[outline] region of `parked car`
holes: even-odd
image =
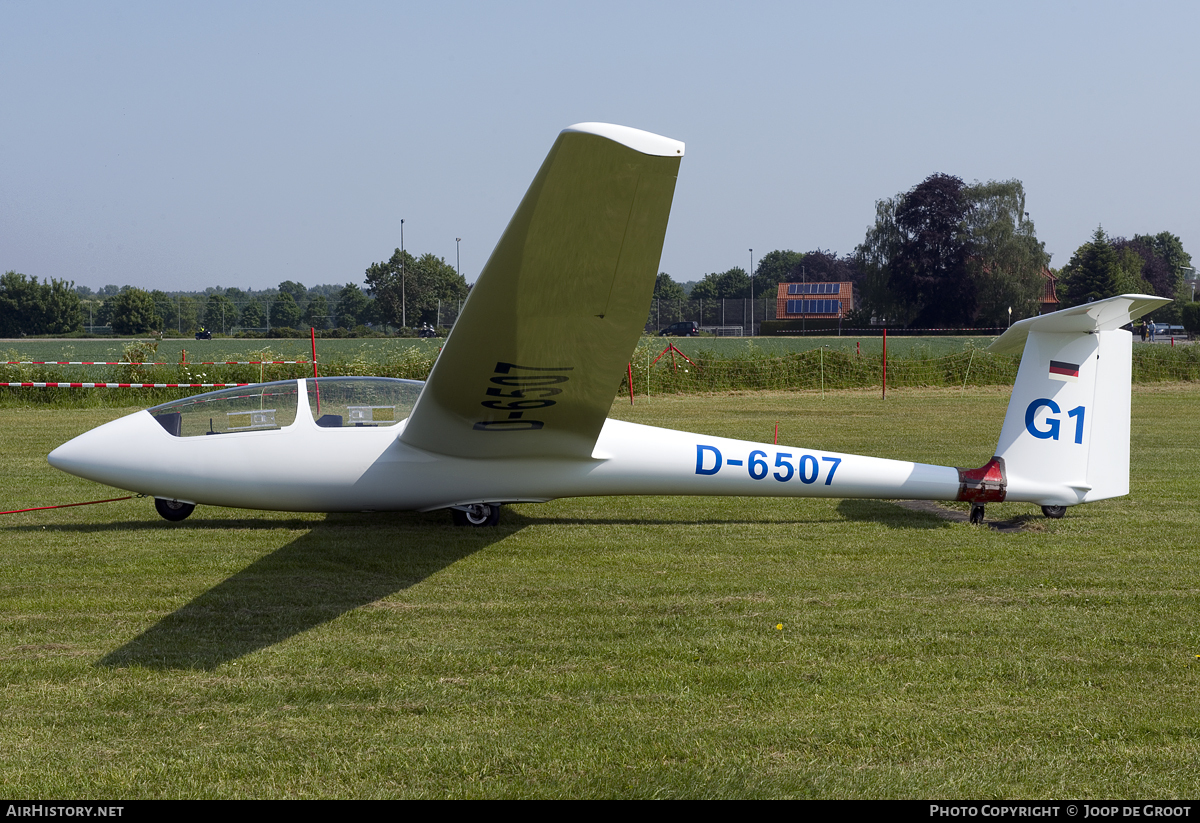
[[[682,321],[673,324],[662,330],[658,336],[699,336],[699,328],[696,321]]]

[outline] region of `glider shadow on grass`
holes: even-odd
[[[98,661],[96,665],[115,668],[140,665],[152,669],[210,669],[298,635],[360,607],[402,591],[524,527],[517,516],[507,525],[493,529],[454,529],[442,524],[445,515],[379,515],[387,524],[365,528],[361,516],[333,515],[299,538],[255,562],[204,593]]]

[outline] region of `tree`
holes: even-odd
[[[965,186],[960,178],[936,173],[908,192],[876,202],[876,221],[854,253],[860,317],[927,326],[1001,325],[1007,321],[1009,306],[1017,319],[1037,313],[1044,284],[1043,273],[1050,261],[1026,211],[1023,184],[1018,180],[992,181]]]
[[[266,312],[264,312],[262,305],[258,300],[250,300],[243,308],[240,315],[240,325],[244,328],[263,328],[268,325]]]
[[[876,201],[876,217],[874,225],[868,228],[864,241],[855,249],[854,256],[856,266],[863,274],[860,286],[857,312],[864,323],[874,320],[894,325],[907,325],[914,313],[911,307],[893,291],[891,283],[892,263],[898,253],[902,237],[895,220],[895,212],[903,195]]]
[[[209,330],[219,329],[222,333],[226,333],[238,320],[239,315],[236,305],[226,296],[214,293],[209,296],[205,306],[204,317],[204,326]]]
[[[299,307],[304,306],[307,300],[308,288],[297,282],[288,280],[279,284],[278,288],[279,292],[289,294],[292,298],[294,303]]]
[[[155,310],[161,322],[160,329],[165,330],[176,330],[179,326],[176,299],[159,290],[151,290],[150,294]],[[111,324],[111,311],[106,316],[102,310],[98,319],[101,324]]]
[[[1181,321],[1187,331],[1191,334],[1200,334],[1200,302],[1188,302],[1183,305],[1181,312]]]
[[[178,312],[178,328],[185,333],[192,333],[198,328],[200,321],[200,313],[201,307],[197,300],[189,296],[184,295],[176,297],[176,304]]]
[[[1118,293],[1119,271],[1117,256],[1102,228],[1098,226],[1091,241],[1079,247],[1063,270],[1060,280],[1063,290],[1061,298],[1067,308],[1112,296]]]
[[[421,322],[434,323],[437,319],[439,301],[455,304],[466,297],[468,289],[464,278],[442,258],[426,253],[417,261],[410,254],[397,249],[389,261],[372,264],[366,271],[366,281],[369,293],[375,298],[377,311],[383,322],[396,326],[407,324],[411,326]]]
[[[965,223],[973,208],[966,195],[962,178],[944,174],[934,174],[905,194],[895,212],[895,222],[901,236],[899,247],[892,262],[891,284],[916,310],[915,323],[927,328],[968,325],[974,316],[976,301],[967,266],[973,249]]]
[[[1137,235],[1131,240],[1110,237],[1110,242],[1118,256],[1118,293],[1149,293],[1173,299],[1175,303],[1165,306],[1156,313],[1156,318],[1161,322],[1180,323],[1182,306],[1191,301],[1191,291],[1183,276],[1184,270],[1191,267],[1191,257],[1184,250],[1178,237],[1166,231],[1153,235]]]
[[[162,320],[155,310],[154,300],[149,292],[140,289],[127,286],[111,300],[112,308],[111,325],[115,333],[121,335],[132,335],[143,334],[162,329]]]
[[[291,293],[281,290],[270,308],[270,326],[274,328],[293,328],[299,325],[301,318],[301,311]]]
[[[369,322],[372,309],[371,302],[356,284],[346,284],[338,294],[338,299],[336,311],[338,327],[342,328],[351,329]]]
[[[1180,296],[1179,290],[1184,280],[1183,270],[1191,267],[1191,255],[1184,251],[1180,237],[1166,231],[1153,235],[1135,235],[1134,242],[1142,244],[1147,247],[1156,261],[1161,261],[1161,265],[1155,266],[1155,270],[1144,275],[1154,288],[1156,295],[1176,298]]]
[[[316,330],[323,330],[330,327],[330,312],[327,299],[324,294],[316,294],[308,303],[302,317],[304,324]]]
[[[1155,262],[1152,257],[1146,254],[1147,250],[1140,244],[1121,238],[1109,238],[1109,242],[1116,257],[1115,294],[1134,293],[1139,294],[1154,293],[1154,288],[1146,279],[1144,275],[1147,269],[1152,267]]]
[[[724,272],[708,274],[698,283],[694,286],[690,294],[691,299],[696,300],[737,299],[750,298],[750,277],[742,267],[734,267]]]
[[[669,274],[665,272],[661,272],[657,275],[656,279],[653,297],[660,300],[682,300],[687,296],[682,286],[673,280]]]
[[[52,279],[48,282],[39,284],[37,278],[10,271],[0,277],[0,336],[13,337],[23,334],[64,334],[81,329],[83,317],[80,298],[72,283]]]
[[[780,282],[800,282],[803,278],[802,271],[806,255],[789,250],[775,250],[768,253],[761,258],[755,270],[754,281],[755,295],[767,294],[775,290]]]
[[[1002,326],[1009,321],[1008,308],[1012,309],[1012,321],[1038,315],[1045,282],[1043,271],[1049,266],[1050,256],[1036,236],[1034,225],[1025,209],[1025,195],[1021,181],[1015,180],[976,183],[966,187],[965,194],[972,207],[967,214],[966,225],[973,253],[970,259],[969,271],[975,293],[976,310],[972,319],[973,325]]]

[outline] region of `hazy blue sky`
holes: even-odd
[[[1200,14],[1199,3],[854,3],[576,3],[22,2],[0,1],[0,268],[97,287],[110,283],[171,290],[217,285],[262,288],[290,279],[306,284],[360,282],[369,263],[391,256],[404,217],[406,248],[455,260],[455,237],[461,237],[463,274],[473,281],[559,130],[578,121],[608,121],[654,131],[687,142],[661,267],[682,282],[728,268],[774,249],[852,251],[873,219],[875,203],[942,171],[970,181],[1017,178],[1025,183],[1028,210],[1057,267],[1101,224],[1112,235],[1172,231],[1200,258],[1200,229],[1196,220]]]

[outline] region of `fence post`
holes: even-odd
[[[882,399],[886,399],[886,366],[887,344],[887,331],[885,326],[883,330],[883,344],[882,367]]]

